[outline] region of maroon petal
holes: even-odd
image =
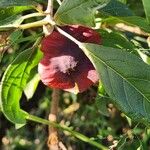
[[[92,29],[77,25],[73,25],[71,26],[67,26],[63,27],[63,31],[64,30],[71,35],[81,42],[90,43],[100,44],[101,43],[101,39],[99,33],[98,33],[93,30]]]
[[[69,62],[72,61],[72,57],[70,56],[64,56],[54,57],[50,58],[46,56],[44,56],[44,57],[39,64],[38,69],[39,73],[44,84],[53,88],[68,89],[74,87],[75,85],[74,81],[66,71],[66,67],[69,68],[70,68],[70,66]],[[74,66],[77,64],[73,63],[72,62],[72,66]],[[67,60],[68,62],[67,64],[66,62]],[[65,64],[64,62],[65,61]]]
[[[79,64],[78,69],[75,73],[74,71],[74,78],[75,82],[78,86],[79,92],[83,92],[84,91],[99,80],[99,79],[98,75],[95,69],[91,63],[86,57],[85,59],[81,61],[81,64]]]

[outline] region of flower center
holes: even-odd
[[[55,68],[59,71],[65,74],[66,73],[70,75],[71,73],[71,72],[75,71],[76,66],[77,68],[77,63],[79,62],[75,61],[75,58],[71,56],[67,55],[62,55],[62,56],[50,58],[52,59],[49,61],[51,61],[51,65],[55,66],[53,67]]]

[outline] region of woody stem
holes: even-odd
[[[60,90],[58,89],[53,89],[52,97],[51,102],[50,112],[49,117],[49,121],[54,122],[58,121],[57,120],[57,116],[59,103],[60,95]],[[49,126],[49,131],[48,144],[47,142],[49,149],[50,150],[59,150],[58,143],[59,145],[58,134],[57,129],[55,127],[51,126]]]

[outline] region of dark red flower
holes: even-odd
[[[53,31],[53,33],[42,40],[41,49],[43,51],[44,55],[43,59],[41,60],[39,64],[38,69],[42,82],[46,85],[53,88],[57,88],[61,89],[75,93],[82,92],[98,81],[99,78],[95,69],[90,61],[78,46],[73,42],[56,31]],[[85,27],[79,26],[66,26],[62,28],[62,29],[71,35],[78,40],[82,42],[99,44],[101,43],[101,39],[98,33],[91,29]]]

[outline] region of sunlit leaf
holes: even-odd
[[[24,90],[25,96],[26,94],[27,99],[31,99],[33,96],[37,87],[40,80],[39,74],[35,74],[33,77],[32,79],[31,77],[31,81],[30,79],[26,86]]]
[[[6,117],[12,122],[16,124],[25,124],[26,120],[25,119],[27,115],[27,113],[23,111],[20,107],[20,106],[19,102],[22,95],[22,93],[25,87],[30,76],[30,72],[38,63],[41,57],[41,52],[36,48],[34,47],[32,48],[22,52],[8,67],[5,72],[2,79],[0,86],[0,104],[3,112]]]

